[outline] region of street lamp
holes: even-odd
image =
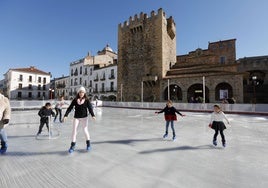
[[[256,104],[256,85],[258,85],[257,78],[257,76],[252,76],[253,86],[253,96],[254,94],[253,99],[253,103]]]
[[[51,88],[49,89],[50,93],[50,98],[51,100],[54,92],[54,89]]]

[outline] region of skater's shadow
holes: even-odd
[[[218,148],[211,145],[203,145],[199,146],[182,146],[170,148],[155,149],[153,150],[147,150],[139,152],[141,154],[148,154],[162,152],[178,151],[180,150],[184,151],[185,150],[202,150],[219,149],[223,149],[218,147]]]
[[[21,138],[35,138],[35,135],[18,135],[16,136],[8,136],[8,139],[12,139]]]
[[[152,138],[150,139],[131,139],[115,140],[111,140],[101,141],[91,142],[94,144],[104,144],[108,143],[109,144],[119,144],[130,145],[137,142],[144,142],[159,141],[163,139],[156,138]]]
[[[13,157],[22,157],[39,156],[43,156],[47,155],[47,156],[51,155],[66,156],[68,155],[68,152],[64,150],[65,151],[56,151],[40,152],[33,152],[27,151],[23,152],[17,151],[8,151],[7,153],[3,154],[2,155],[2,156]]]

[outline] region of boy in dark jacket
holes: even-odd
[[[175,107],[174,108],[171,100],[168,100],[166,107],[162,110],[158,112],[154,112],[158,114],[161,113],[165,112],[164,113],[164,114],[166,122],[166,131],[163,137],[163,138],[167,138],[168,134],[168,131],[169,123],[171,123],[171,127],[173,132],[173,141],[177,140],[176,139],[176,136],[174,126],[174,121],[178,120],[177,119],[176,113],[177,113],[183,117],[184,116],[186,115],[181,114]]]
[[[55,114],[52,110],[51,107],[51,103],[47,102],[49,103],[44,104],[46,105],[44,106],[39,110],[38,114],[40,117],[40,123],[39,130],[37,134],[37,136],[41,134],[42,130],[44,125],[46,124],[46,126],[49,132],[49,117],[52,115],[54,118]]]

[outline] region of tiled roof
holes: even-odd
[[[11,69],[9,70],[24,72],[36,74],[50,75],[50,73],[45,72],[36,68],[37,67],[30,66],[32,67],[24,68],[17,68]]]

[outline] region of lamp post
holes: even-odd
[[[252,76],[253,86],[253,103],[256,104],[256,85],[258,85],[257,78],[257,76]]]
[[[54,92],[54,89],[51,88],[49,89],[50,93],[50,98],[51,100]]]

